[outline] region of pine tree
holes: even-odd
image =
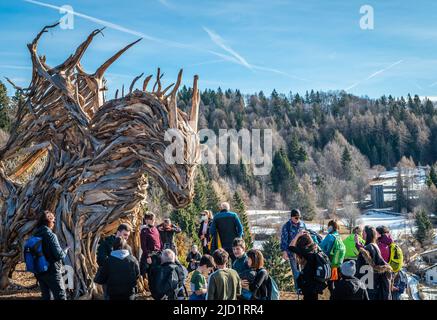
[[[233,210],[237,213],[243,226],[243,234],[244,232],[243,238],[246,244],[246,247],[249,249],[253,247],[253,238],[250,230],[250,226],[248,217],[247,212],[247,208],[239,192],[237,191],[236,191],[233,196],[233,201],[232,206]]]
[[[271,277],[275,280],[279,287],[283,291],[294,291],[293,280],[290,271],[290,267],[289,263],[282,258],[282,253],[280,249],[280,244],[279,240],[277,236],[271,236],[262,244],[262,252],[265,259],[265,266],[269,273]]]
[[[313,187],[310,176],[306,174],[302,177],[300,183],[299,194],[297,203],[297,207],[299,208],[302,213],[302,218],[307,221],[312,221],[315,217],[317,212],[316,209],[316,194]]]
[[[435,164],[434,166],[431,166],[430,172],[428,177],[427,179],[427,183],[428,187],[432,187],[430,186],[433,185],[437,187],[437,173],[435,168]]]
[[[200,212],[208,208],[207,190],[206,185],[205,179],[201,170],[199,170],[197,175],[196,180],[194,187],[195,196],[193,201],[199,213]]]
[[[307,160],[308,156],[303,146],[301,146],[296,135],[293,135],[289,146],[288,147],[288,158],[293,166],[293,168],[297,166],[299,162],[303,162]]]
[[[271,178],[273,190],[275,192],[280,192],[283,198],[285,199],[291,195],[297,188],[297,183],[295,173],[291,164],[284,152],[281,148],[275,155],[273,159],[273,163],[271,173]]]
[[[214,213],[218,211],[219,207],[220,199],[215,190],[213,186],[211,181],[208,181],[208,182],[206,186],[207,209],[210,210]]]
[[[341,162],[345,179],[349,181],[352,177],[352,158],[349,150],[345,145],[343,152]]]
[[[417,228],[416,235],[417,240],[424,246],[432,244],[434,239],[434,233],[433,226],[427,214],[424,210],[421,210],[416,213],[416,220],[415,220]]]
[[[11,125],[11,121],[8,115],[9,102],[9,98],[7,94],[7,90],[5,85],[0,81],[0,128],[5,129],[3,130],[9,131]]]
[[[402,212],[402,210],[407,208],[407,201],[406,196],[404,190],[404,184],[401,171],[403,169],[399,168],[398,169],[398,174],[396,184],[396,191],[395,210],[398,212]]]

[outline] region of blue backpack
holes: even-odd
[[[49,263],[43,253],[42,246],[42,237],[32,236],[26,242],[24,248],[24,258],[26,266],[26,271],[31,272],[35,274],[39,274],[48,271]]]
[[[268,287],[268,299],[271,300],[280,300],[280,292],[279,288],[277,284],[271,276],[269,274],[267,289]]]

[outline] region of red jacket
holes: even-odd
[[[142,225],[141,234],[140,232],[141,247],[143,254],[147,257],[148,257],[153,253],[151,252],[161,251],[162,249],[162,243],[160,237],[159,231],[158,230],[155,226],[151,227],[147,225],[143,226]]]

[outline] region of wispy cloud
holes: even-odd
[[[357,86],[362,83],[371,79],[389,70],[399,64],[403,62],[403,60],[396,61],[398,62],[393,63],[387,67],[377,71],[371,74],[367,77],[364,79],[359,81],[344,89],[346,91],[347,91]]]
[[[62,9],[66,12],[104,26],[108,28],[116,30],[139,37],[152,41],[170,46],[184,48],[191,46],[181,43],[154,37],[150,35],[129,28],[104,20],[81,13],[75,11],[71,11],[64,9]],[[53,9],[57,10],[61,10],[61,7],[47,3],[33,0],[23,0],[26,2],[31,3],[36,5]]]
[[[209,29],[205,27],[202,28],[206,31],[213,42],[236,59],[240,64],[248,68],[248,69],[252,69],[252,66],[247,62],[245,58],[244,58],[238,53],[229,46],[225,44],[225,42],[221,36]]]
[[[239,53],[229,46],[222,37],[215,32],[205,27],[202,27],[207,33],[212,41],[218,46],[229,54],[229,55],[224,54],[210,50],[210,53],[220,57],[225,60],[241,65],[251,70],[256,70],[269,72],[279,74],[285,76],[289,78],[298,80],[303,81],[309,81],[309,80],[294,76],[283,71],[273,68],[251,64]]]
[[[250,70],[256,70],[274,73],[293,79],[304,81],[309,81],[309,80],[301,78],[280,70],[264,66],[250,64],[244,57],[227,44],[222,37],[215,32],[203,26],[203,28],[207,33],[212,41],[228,54],[224,54],[211,50],[205,49],[200,47],[159,38],[123,26],[82,13],[73,10],[71,11],[67,10],[65,11],[76,16],[106,27],[112,29],[139,37],[162,44],[173,47],[185,48],[189,48],[197,51],[208,52],[223,59],[223,60],[241,65]],[[33,0],[23,0],[24,2],[60,11],[62,7],[50,4],[45,2]],[[157,0],[165,6],[171,7],[172,5],[166,0]]]
[[[191,65],[186,65],[186,67],[192,67],[206,65],[211,64],[222,63],[226,60],[222,59],[216,59],[214,60],[210,60],[197,63],[189,64]]]
[[[162,5],[170,9],[174,9],[174,8],[173,4],[169,3],[169,1],[165,0],[158,0]]]
[[[13,65],[0,65],[0,69],[8,69],[25,70],[30,70],[33,68],[29,66]]]

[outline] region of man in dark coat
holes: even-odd
[[[359,279],[355,277],[356,269],[356,264],[354,260],[350,260],[343,263],[340,268],[341,275],[341,279],[337,282],[332,293],[332,300],[369,300],[369,298],[365,284]]]
[[[210,229],[210,234],[213,239],[212,243],[211,252],[213,252],[218,248],[222,248],[228,252],[229,256],[233,262],[235,259],[232,248],[232,245],[235,238],[243,238],[243,227],[237,213],[230,211],[230,206],[228,202],[223,202],[220,206],[221,211],[215,215],[211,224]]]
[[[136,291],[137,280],[140,275],[139,264],[136,258],[130,254],[129,246],[124,238],[119,237],[114,240],[113,250],[100,269],[95,278],[95,282],[102,285],[106,285],[107,292],[109,300],[134,300]]]
[[[113,249],[113,245],[116,238],[122,238],[126,240],[127,241],[130,235],[131,229],[129,225],[127,224],[120,224],[115,235],[112,235],[105,238],[100,241],[97,250],[97,262],[100,267],[103,265],[106,260],[110,255]]]

